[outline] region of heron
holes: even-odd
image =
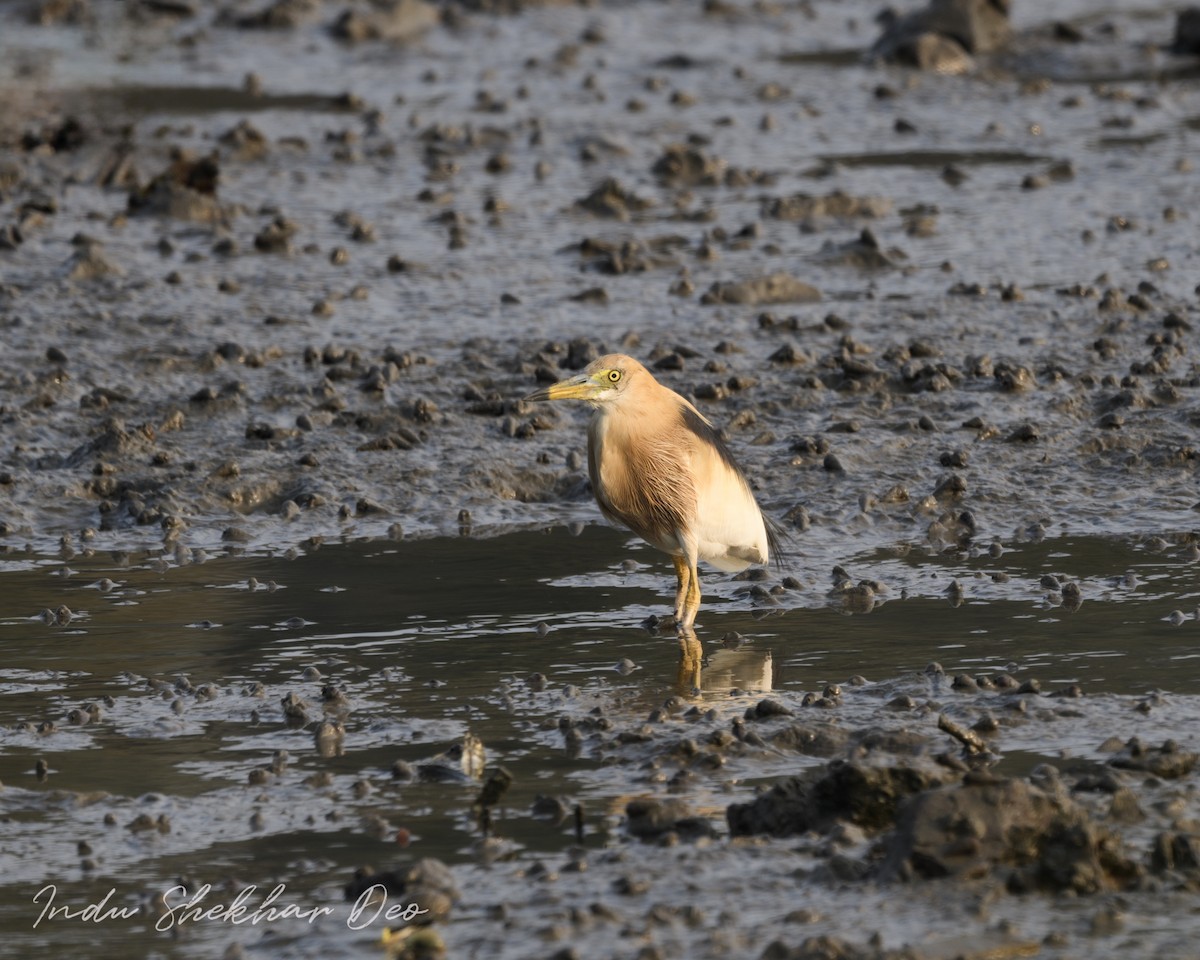
[[[661,383],[637,360],[624,354],[607,354],[590,363],[581,373],[529,394],[527,401],[582,400],[595,410],[588,427],[588,468],[594,496],[604,518],[631,531],[672,558],[677,580],[674,616],[679,631],[691,631],[702,599],[697,561],[703,560],[722,571],[737,572],[779,556],[780,527],[762,513],[745,474],[711,422],[689,401]]]

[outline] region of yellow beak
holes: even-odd
[[[538,390],[525,397],[525,401],[532,402],[575,399],[586,400],[594,398],[602,386],[590,376],[584,374],[567,379]]]

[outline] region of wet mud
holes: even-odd
[[[936,3],[884,19],[870,3],[682,4],[47,2],[0,6],[0,632],[6,645],[0,725],[0,928],[31,946],[123,957],[135,943],[161,955],[357,955],[882,957],[1193,955],[1197,849],[1194,634],[1200,615],[1196,192],[1200,73],[1193,16],[1161,4]],[[632,353],[721,427],[766,508],[791,534],[786,568],[734,579],[707,573],[697,639],[652,630],[669,603],[669,565],[648,548],[601,526],[586,483],[583,412],[526,405],[520,398],[612,349]],[[162,891],[176,882],[229,898],[250,882],[338,913],[242,927],[208,921],[156,932]],[[438,921],[406,937],[344,922],[371,864],[392,900],[427,900]],[[33,894],[52,882],[76,905],[113,894],[137,916],[96,924],[37,920]]]

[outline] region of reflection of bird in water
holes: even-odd
[[[525,399],[533,401],[579,399],[596,409],[588,429],[589,472],[595,497],[605,518],[629,529],[673,558],[678,584],[674,613],[679,629],[691,630],[701,599],[697,561],[704,560],[723,571],[738,572],[753,564],[765,564],[778,551],[779,528],[762,514],[743,472],[710,422],[685,398],[657,382],[639,361],[618,353],[596,359],[579,375],[539,390]]]

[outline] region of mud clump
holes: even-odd
[[[644,211],[653,206],[653,201],[638,196],[626,188],[614,178],[607,178],[588,195],[576,201],[574,209],[602,218],[628,220],[632,214]]]
[[[701,303],[708,305],[725,304],[748,306],[790,303],[810,303],[821,301],[821,293],[817,288],[786,273],[777,273],[743,281],[714,282],[709,289],[701,298]]]
[[[1123,750],[1108,761],[1111,766],[1121,769],[1142,771],[1164,779],[1179,779],[1191,773],[1196,766],[1198,758],[1196,753],[1184,750],[1173,740],[1166,741],[1160,748],[1147,747],[1136,737],[1129,740]]]
[[[864,271],[874,271],[896,269],[908,258],[906,253],[898,248],[884,248],[871,229],[864,229],[858,237],[843,244],[826,243],[817,256],[818,261],[826,265],[845,266]]]
[[[187,221],[207,223],[215,222],[221,218],[222,212],[216,198],[220,172],[219,162],[215,155],[195,158],[186,150],[175,150],[169,167],[143,187],[133,187],[128,196],[129,213],[164,216]]]
[[[1200,878],[1200,837],[1172,831],[1163,831],[1156,836],[1151,846],[1149,868],[1155,875],[1173,871],[1183,873],[1189,876],[1193,883]]]
[[[729,805],[725,815],[731,834],[735,836],[766,834],[778,837],[794,836],[813,830],[826,830],[838,821],[846,821],[868,830],[884,829],[895,822],[898,805],[902,799],[943,784],[955,774],[943,768],[908,766],[874,766],[854,761],[833,761],[819,778],[792,777],[782,781],[749,803]]]
[[[1041,947],[1035,942],[1019,939],[1000,932],[979,935],[950,937],[926,942],[917,947],[908,946],[897,949],[889,949],[871,944],[860,944],[837,937],[825,935],[808,937],[795,947],[789,947],[781,939],[770,942],[758,960],[945,960],[950,957],[959,960],[979,960],[1038,955]]]
[[[315,15],[318,5],[316,0],[276,0],[258,10],[247,14],[236,15],[231,11],[223,11],[218,18],[218,23],[228,24],[244,30],[267,29],[281,30],[295,29]]]
[[[686,238],[674,236],[665,236],[642,240],[631,238],[619,241],[611,241],[600,238],[585,238],[579,245],[580,260],[591,269],[604,273],[615,275],[645,272],[679,266],[679,261],[672,255],[672,251],[688,245]]]
[[[267,157],[270,151],[269,142],[263,133],[246,120],[242,120],[219,137],[219,142],[230,159],[242,162],[258,161]]]
[[[711,156],[696,147],[679,144],[668,146],[663,154],[654,164],[651,171],[663,184],[674,187],[715,186],[721,184],[727,169],[727,164],[723,159]]]
[[[936,72],[954,74],[966,72],[973,64],[970,56],[995,51],[1008,43],[1012,36],[1008,0],[932,0],[928,7],[899,17],[893,15],[885,21],[884,33],[876,42],[871,51],[872,57]]]
[[[684,801],[678,799],[636,798],[625,805],[626,827],[631,836],[648,841],[663,840],[669,833],[681,839],[690,840],[712,836],[714,832],[708,819],[693,815]]]
[[[1051,795],[1023,781],[973,774],[960,784],[929,790],[911,798],[900,810],[894,834],[886,841],[887,853],[878,873],[884,879],[904,879],[950,877],[977,878],[997,868],[1012,868],[1007,885],[1015,892],[1041,890],[1086,893],[1129,888],[1141,875],[1141,867],[1123,854],[1118,836],[1094,822],[1082,806],[1064,796]]]
[[[77,237],[74,243],[78,249],[66,262],[63,269],[67,279],[80,282],[86,282],[109,276],[123,276],[124,270],[112,261],[104,252],[103,244],[91,237]]]
[[[411,40],[437,24],[439,17],[437,7],[422,0],[386,0],[376,3],[365,13],[350,7],[341,13],[330,27],[331,34],[337,39],[351,43],[370,41],[381,41],[399,43]]]
[[[772,198],[763,202],[762,213],[765,217],[784,220],[817,221],[826,219],[849,220],[864,218],[874,219],[886,216],[894,206],[889,198],[873,196],[854,196],[841,191],[835,191],[823,196],[801,193],[783,197]]]

